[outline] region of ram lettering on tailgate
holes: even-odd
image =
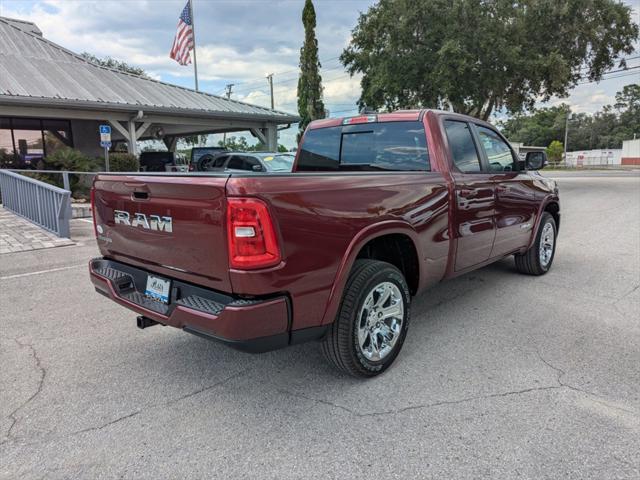
[[[133,213],[133,220],[128,212],[119,210],[114,210],[114,218],[115,224],[120,224],[135,227],[141,227],[144,229],[156,231],[163,231],[169,233],[173,233],[172,224],[172,217],[156,215],[147,215],[143,213]]]

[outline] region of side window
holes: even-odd
[[[481,171],[481,166],[480,161],[469,125],[465,122],[446,120],[444,124],[450,150],[452,154],[454,163],[459,170],[464,173],[477,173]]]
[[[214,168],[222,168],[227,160],[228,158],[228,156],[227,155],[223,155],[214,159],[214,162],[212,166]]]
[[[489,165],[490,171],[494,172],[513,171],[517,170],[516,160],[511,150],[507,144],[497,133],[492,130],[482,126],[476,126],[482,147],[487,157]]]
[[[238,155],[235,155],[231,156],[227,166],[228,169],[232,169],[241,170],[245,169],[244,164],[243,157]]]
[[[243,156],[244,162],[244,169],[251,171],[253,171],[254,166],[259,166],[261,171],[262,170],[262,166],[259,160],[249,156],[245,156],[244,158]]]

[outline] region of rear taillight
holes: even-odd
[[[281,260],[281,255],[275,230],[266,205],[263,201],[252,198],[228,198],[227,219],[227,232],[230,267],[240,269],[255,269],[268,267],[278,264]]]
[[[97,237],[98,232],[97,231],[96,217],[95,206],[95,189],[93,186],[90,191],[90,205],[94,229],[94,233]]]

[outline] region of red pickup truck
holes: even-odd
[[[355,376],[372,376],[383,372],[397,357],[409,327],[411,298],[430,286],[513,254],[517,271],[533,275],[546,274],[553,261],[560,218],[557,184],[537,172],[545,163],[544,153],[531,153],[522,161],[504,138],[492,125],[467,116],[432,110],[417,110],[314,121],[305,132],[291,173],[98,174],[93,184],[92,201],[97,240],[102,256],[90,261],[90,277],[97,291],[139,314],[137,326],[168,325],[248,351],[262,352],[309,340],[320,340],[327,358],[337,367]]]

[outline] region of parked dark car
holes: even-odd
[[[94,219],[101,256],[90,262],[90,279],[101,294],[138,313],[138,326],[169,325],[249,351],[265,351],[309,340],[320,340],[326,358],[338,368],[355,376],[370,377],[385,371],[397,357],[408,331],[412,298],[433,285],[513,255],[518,272],[543,276],[552,266],[561,216],[557,184],[536,171],[544,166],[544,152],[530,152],[523,163],[501,133],[490,124],[468,116],[433,110],[419,110],[313,121],[301,141],[292,173],[263,174],[227,169],[206,174],[153,177],[144,175],[98,173],[92,191]],[[519,294],[515,291],[496,292],[495,300]]]
[[[152,172],[163,172],[167,171],[167,165],[175,165],[175,155],[173,152],[163,151],[146,151],[139,154],[139,158],[141,171]]]
[[[273,173],[278,172],[291,172],[295,159],[295,155],[291,153],[249,152],[229,152],[227,153],[219,154],[208,162],[201,164],[201,171],[208,171],[212,172],[221,171],[242,171],[265,172]]]
[[[221,147],[194,147],[191,151],[191,157],[189,167],[189,171],[204,171],[204,166],[210,163],[214,158],[222,153],[228,152],[228,149]]]

